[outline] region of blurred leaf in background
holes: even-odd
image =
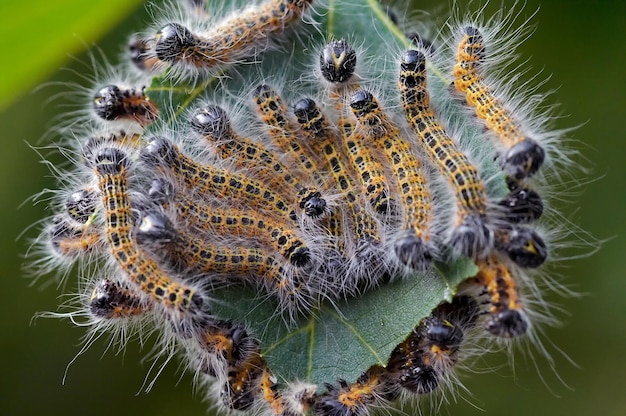
[[[0,2],[1,23],[0,28],[0,42],[2,54],[2,75],[0,79],[0,111],[6,108],[11,101],[28,91],[48,76],[67,60],[68,56],[79,52],[93,43],[118,24],[141,4],[143,0],[114,0],[100,1],[66,0],[44,1],[40,0],[26,1],[7,1]]]

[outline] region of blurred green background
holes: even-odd
[[[0,380],[0,415],[206,414],[207,407],[192,390],[190,376],[180,376],[176,362],[169,363],[148,395],[140,391],[151,363],[141,363],[145,354],[135,341],[123,354],[105,353],[105,341],[98,342],[70,366],[65,385],[61,385],[66,366],[79,350],[82,330],[65,321],[40,319],[34,324],[30,320],[37,311],[54,311],[64,299],[55,285],[44,285],[44,278],[33,287],[20,270],[29,237],[37,235],[33,228],[18,240],[18,235],[46,214],[44,205],[33,206],[29,198],[43,188],[56,186],[49,172],[29,145],[39,144],[54,115],[67,110],[45,100],[63,88],[53,86],[31,92],[36,84],[28,78],[59,82],[71,79],[71,71],[58,71],[59,66],[85,69],[67,60],[68,53],[78,53],[76,39],[93,40],[112,58],[118,55],[128,34],[143,27],[149,21],[142,6],[127,17],[123,17],[130,6],[115,9],[106,2],[83,3],[62,13],[62,18],[49,18],[56,11],[42,8],[53,3],[38,0],[27,2],[30,16],[5,2],[0,8],[0,66],[4,79],[0,93],[0,125],[3,149],[0,153],[0,293],[6,294],[0,305],[0,354],[2,365]],[[563,384],[540,359],[538,372],[531,361],[516,353],[515,372],[506,366],[494,372],[472,374],[466,370],[464,380],[470,393],[462,393],[457,403],[441,408],[440,414],[469,415],[625,415],[626,411],[626,260],[620,256],[626,255],[626,128],[626,2],[620,0],[598,2],[578,0],[544,1],[528,0],[524,10],[529,12],[539,7],[536,32],[520,49],[524,57],[530,57],[533,68],[553,75],[546,88],[559,88],[555,96],[568,116],[558,121],[558,127],[582,126],[573,133],[593,169],[579,198],[568,213],[575,223],[597,238],[606,240],[602,249],[591,257],[570,261],[562,271],[568,283],[585,297],[564,299],[551,294],[549,300],[559,304],[568,314],[562,314],[563,327],[547,329],[547,337],[577,363],[576,367],[553,348],[556,367]],[[34,75],[24,69],[23,80],[14,80],[13,64],[53,49],[58,59],[48,64],[33,63]],[[415,1],[414,9],[444,11],[437,1]],[[96,16],[104,25],[102,30],[96,25],[73,25],[82,16]],[[31,25],[33,32],[11,30],[24,21]],[[46,36],[46,25],[52,22],[58,36]],[[507,362],[502,354],[482,368]],[[103,14],[101,5],[119,11],[118,16]],[[86,56],[77,54],[78,61],[86,62]],[[66,47],[58,51],[54,41]],[[487,10],[498,8],[494,1]],[[463,8],[466,2],[456,1]]]

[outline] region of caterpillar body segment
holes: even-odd
[[[205,30],[196,31],[175,22],[168,23],[161,27],[150,41],[150,49],[147,55],[148,59],[157,59],[162,62],[161,67],[169,67],[171,75],[175,79],[189,79],[193,81],[214,74],[220,69],[254,55],[274,43],[285,29],[300,20],[305,11],[311,6],[312,0],[268,0],[260,4],[251,6],[242,11],[235,13],[212,26],[207,25]]]
[[[220,158],[231,160],[236,168],[249,170],[257,178],[272,188],[279,189],[287,188],[283,192],[297,194],[296,204],[306,216],[313,218],[321,217],[329,213],[326,201],[315,187],[307,184],[319,182],[319,167],[312,164],[299,144],[290,144],[291,150],[297,149],[299,155],[293,155],[298,157],[308,171],[304,174],[295,169],[284,164],[276,154],[274,150],[266,147],[260,142],[239,136],[233,129],[227,114],[221,107],[212,105],[201,108],[193,114],[191,123],[194,130],[205,137],[213,145]],[[295,137],[290,137],[291,142],[298,139]],[[308,174],[316,172],[313,177]]]
[[[424,362],[421,351],[417,348],[419,344],[420,338],[415,336],[415,339],[408,339],[403,343],[397,346],[392,353],[387,367],[392,379],[399,387],[413,394],[420,395],[431,393],[439,387],[439,377],[436,371],[429,365]]]
[[[360,180],[362,193],[373,209],[378,214],[384,217],[395,211],[395,202],[392,198],[389,186],[383,165],[378,159],[376,153],[371,150],[365,143],[365,138],[363,134],[356,129],[345,141],[344,145],[350,158],[354,169]]]
[[[388,401],[391,393],[384,369],[379,366],[373,366],[365,372],[353,383],[349,383],[344,380],[338,380],[339,387],[330,384],[326,384],[327,391],[319,397],[314,409],[313,414],[317,416],[328,415],[350,415],[359,416],[369,414],[371,408],[375,408],[382,405]]]
[[[272,185],[285,184],[296,189],[302,188],[296,175],[279,160],[274,150],[265,147],[262,143],[240,136],[232,127],[228,115],[224,109],[215,105],[209,105],[199,109],[193,114],[191,122],[193,130],[202,135],[213,147],[219,158],[233,160],[235,167],[240,168],[260,166],[271,171],[277,177],[273,178],[268,173],[267,177]]]
[[[408,123],[431,162],[447,180],[453,190],[456,201],[456,215],[454,227],[448,243],[459,252],[473,258],[482,257],[493,245],[493,232],[489,226],[487,214],[488,200],[484,185],[475,166],[471,164],[466,155],[460,151],[455,143],[446,133],[429,104],[430,99],[426,86],[426,74],[425,57],[421,52],[410,50],[402,55],[399,84],[402,105]]]
[[[396,255],[402,263],[416,270],[425,270],[436,255],[431,239],[432,210],[430,193],[421,167],[421,163],[408,142],[401,134],[399,129],[387,115],[381,107],[377,99],[368,91],[360,89],[350,99],[350,106],[358,121],[357,129],[364,133],[364,142],[366,146],[370,145],[385,155],[386,163],[390,168],[394,179],[393,183],[397,209],[401,211],[402,217],[401,234],[394,244]]]
[[[226,409],[244,411],[261,401],[261,376],[268,367],[260,353],[259,342],[248,331],[244,325],[228,320],[221,320],[209,318],[204,321],[193,336],[186,344],[191,365],[200,367],[202,373],[206,374],[217,389],[216,393],[222,407]]]
[[[250,360],[253,355],[258,354],[259,346],[258,342],[249,332],[244,325],[236,322],[213,319],[206,319],[199,327],[194,337],[194,342],[188,346],[194,365],[199,366],[203,372],[217,378],[219,380],[225,380],[230,368],[236,368]]]
[[[272,374],[269,368],[265,367],[261,376],[259,384],[262,399],[269,411],[271,415],[294,416],[313,414],[313,409],[318,398],[316,385],[298,382],[294,383],[290,383],[286,386],[281,386],[276,376]]]
[[[334,103],[334,108],[337,115],[337,119],[336,123],[340,133],[341,137],[346,138],[351,136],[355,126],[356,122],[347,104],[349,96],[361,87],[355,75],[357,63],[357,51],[344,39],[330,41],[320,52],[319,67],[321,78],[329,83],[329,97]]]
[[[290,383],[286,386],[280,384],[278,378],[272,374],[268,367],[264,367],[259,382],[259,386],[260,396],[263,403],[263,407],[268,409],[270,415],[295,416],[313,414],[313,409],[318,398],[316,385],[304,383]]]
[[[361,140],[360,133],[355,131],[357,121],[351,110],[349,103],[350,96],[359,89],[360,85],[356,76],[357,58],[357,51],[345,39],[337,39],[326,44],[320,52],[318,68],[322,79],[328,83],[328,97],[333,103],[338,133],[338,140],[335,144],[337,151],[341,154],[346,154],[349,167],[346,172],[351,178],[354,184],[372,183],[373,188],[364,189],[366,193],[375,194],[377,190],[379,195],[374,195],[371,202],[374,206],[374,210],[386,216],[390,213],[389,195],[385,195],[386,187],[382,181],[381,174],[383,168],[379,161],[375,159],[369,151],[359,146]],[[372,169],[373,177],[365,168]],[[336,166],[331,165],[331,170],[335,170]],[[356,157],[360,150],[362,154]],[[363,172],[358,172],[360,167]]]
[[[143,217],[137,231],[137,240],[148,247],[153,244],[162,246],[167,252],[166,256],[171,259],[172,265],[181,272],[186,270],[192,275],[216,273],[214,274],[264,275],[272,262],[268,260],[268,256],[264,249],[256,248],[220,246],[207,242],[203,237],[197,237],[185,231],[177,230],[164,214],[156,213],[149,213]]]
[[[488,332],[498,337],[505,338],[513,338],[518,337],[526,333],[530,325],[528,317],[521,300],[515,280],[510,268],[495,255],[478,263],[479,271],[474,280],[484,287],[489,300],[488,318],[484,325]]]
[[[333,141],[336,137],[337,133],[330,124],[327,118],[313,99],[306,97],[296,102],[293,107],[293,113],[300,128],[301,136],[304,143],[303,147],[308,153],[308,157],[319,171],[327,173],[333,169],[326,158],[320,154],[319,144]],[[337,237],[345,235],[342,229],[343,216],[339,209],[331,209],[328,217],[324,224],[330,235]]]
[[[179,151],[177,147],[166,139],[161,137],[152,139],[148,145],[142,150],[141,157],[143,162],[150,166],[159,166],[171,172],[189,191],[199,195],[211,195],[218,198],[234,198],[245,201],[252,205],[260,207],[272,215],[282,218],[288,218],[296,224],[296,212],[291,208],[295,203],[293,198],[286,200],[287,195],[280,195],[275,190],[268,187],[258,181],[244,175],[210,165],[201,164]]]
[[[493,87],[488,84],[483,75],[482,66],[487,56],[487,51],[483,36],[478,28],[471,26],[466,26],[463,30],[463,35],[458,45],[455,64],[453,72],[454,78],[453,84],[457,91],[464,94],[468,105],[474,108],[477,116],[484,121],[487,128],[494,133],[504,150],[499,158],[503,170],[512,178],[519,181],[534,175],[541,167],[545,158],[545,151],[538,142],[524,133],[522,125],[501,99],[497,98]]]
[[[319,170],[327,174],[332,171],[336,173],[338,170],[338,166],[331,166],[329,159],[322,154],[322,148],[325,143],[337,143],[338,132],[329,122],[327,118],[315,101],[308,97],[301,99],[294,105],[293,112],[300,127],[301,136],[304,143],[304,149],[308,152],[308,156]],[[344,215],[341,210],[333,207],[323,224],[331,236],[347,238],[347,234],[342,228],[345,221]],[[324,187],[333,186],[332,191],[336,192],[345,192],[348,184],[345,183],[340,184],[341,191],[337,187],[337,183],[329,184],[330,181],[325,181]]]
[[[293,107],[293,112],[302,134],[304,140],[308,143],[316,141],[326,142],[332,136],[336,134],[333,127],[330,123],[327,116],[312,98],[306,97],[297,101]],[[316,164],[322,171],[328,168],[322,159],[315,153],[311,151],[310,157],[316,158]]]
[[[203,314],[204,299],[196,288],[173,280],[145,251],[141,250],[132,236],[132,209],[128,195],[128,181],[129,163],[127,155],[118,149],[108,148],[100,151],[96,156],[94,162],[94,170],[98,179],[105,219],[105,228],[106,239],[112,256],[126,274],[129,280],[142,292],[149,296],[154,302],[163,306],[166,311],[171,313],[174,320],[179,322],[188,317]]]
[[[479,318],[479,305],[471,296],[455,296],[451,302],[445,302],[440,305],[412,331],[406,339],[393,350],[387,365],[388,379],[403,391],[415,395],[429,394],[454,380],[454,368],[463,354],[463,344],[467,336],[471,333]]]
[[[264,368],[261,375],[259,385],[261,392],[261,396],[262,398],[270,408],[271,414],[278,415],[284,414],[285,410],[285,404],[278,390],[278,379],[266,368]]]
[[[185,195],[174,195],[173,186],[170,182],[162,178],[157,178],[152,181],[148,194],[151,199],[165,209],[172,207],[177,220],[189,232],[194,234],[198,233],[206,239],[220,241],[224,241],[230,238],[238,241],[244,239],[250,240],[259,245],[268,245],[277,253],[281,255],[295,267],[302,267],[308,265],[311,259],[311,250],[308,246],[301,231],[289,223],[272,217],[259,215],[256,211],[234,207],[227,208],[199,203]],[[166,218],[159,222],[167,223],[170,221]]]
[[[300,173],[300,178],[311,178],[316,182],[320,182],[324,179],[320,176],[322,169],[316,162],[315,158],[309,156],[311,152],[306,149],[307,144],[298,138],[299,133],[298,124],[291,119],[290,112],[280,96],[275,89],[266,84],[261,84],[254,89],[252,93],[253,101],[257,112],[260,118],[267,127],[266,131],[272,140],[272,142],[285,156],[295,171]]]
[[[337,119],[336,123],[342,137],[345,139],[349,137],[353,134],[356,124],[356,120],[349,106],[349,97],[361,87],[356,75],[357,57],[357,51],[344,39],[340,39],[329,42],[321,51],[319,65],[322,78],[329,83],[329,97],[334,103],[334,108],[337,115]]]
[[[263,373],[263,360],[259,354],[255,354],[252,359],[237,367],[229,369],[227,381],[222,388],[221,396],[225,407],[235,410],[245,410],[249,409],[256,403],[258,395],[258,384]]]
[[[251,336],[244,325],[229,321],[215,321],[206,324],[199,333],[199,338],[204,349],[222,358],[227,365],[234,367],[249,359],[250,355],[254,353],[257,348],[257,343]]]
[[[302,267],[310,262],[310,251],[299,231],[286,222],[281,222],[271,217],[261,217],[254,211],[235,208],[214,208],[210,206],[199,205],[186,198],[182,197],[177,200],[174,205],[179,219],[183,222],[192,230],[198,230],[208,236],[212,235],[229,236],[236,238],[248,237],[269,245],[278,253],[288,260],[295,266]]]
[[[138,241],[147,247],[156,247],[162,258],[166,259],[169,267],[184,275],[196,280],[206,276],[212,283],[237,281],[248,282],[266,289],[269,294],[275,294],[283,307],[295,313],[300,309],[306,310],[312,302],[310,289],[302,278],[308,274],[304,270],[300,273],[295,269],[290,269],[269,250],[263,247],[216,244],[186,231],[175,229],[168,217],[160,213],[148,213],[143,218],[136,232]],[[307,250],[296,251],[301,247],[296,247],[291,257],[299,257],[299,267],[309,261]]]

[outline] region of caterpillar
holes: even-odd
[[[268,47],[270,42],[283,32],[287,26],[295,23],[311,5],[312,0],[268,0],[263,3],[249,6],[243,13],[239,12],[232,14],[214,26],[209,26],[197,33],[179,23],[171,22],[164,25],[147,41],[150,46],[145,54],[146,59],[157,59],[161,62],[158,66],[162,68],[169,67],[174,71],[176,79],[185,78],[196,79],[200,76],[205,76],[226,65],[236,63]]]
[[[154,261],[138,248],[136,241],[131,237],[131,208],[127,193],[128,157],[120,150],[113,148],[109,148],[99,151],[94,160],[94,171],[98,179],[106,221],[106,238],[112,255],[127,275],[129,279],[138,289],[147,294],[156,302],[163,305],[175,317],[184,317],[202,313],[204,301],[201,294],[193,287],[175,281],[164,272]]]
[[[361,89],[354,93],[350,99],[350,106],[358,122],[356,129],[362,131],[364,135],[364,144],[373,146],[385,154],[387,164],[393,172],[394,193],[403,215],[401,235],[395,243],[394,248],[397,256],[402,263],[416,270],[422,270],[426,269],[435,255],[431,238],[430,230],[432,219],[432,210],[430,193],[427,187],[426,180],[419,160],[414,154],[408,141],[403,138],[399,130],[387,116],[374,96],[368,91]]]
[[[500,162],[503,168],[508,175],[516,180],[522,180],[535,174],[544,162],[545,156],[545,151],[536,140],[524,134],[520,123],[502,101],[495,96],[493,88],[486,83],[481,73],[481,67],[485,61],[487,52],[483,37],[479,29],[468,25],[463,30],[463,36],[458,45],[457,54],[457,62],[454,67],[454,87],[460,92],[465,94],[467,103],[475,108],[477,116],[485,121],[486,126],[493,132],[505,149]]]
[[[488,228],[487,211],[487,197],[484,185],[480,179],[477,169],[471,164],[465,154],[460,151],[436,118],[429,104],[429,94],[426,88],[426,72],[425,57],[421,52],[410,50],[403,54],[399,79],[399,86],[402,105],[408,122],[431,161],[446,178],[453,188],[457,207],[454,228],[450,237],[450,244],[459,252],[471,257],[481,257],[492,245],[492,231]]]

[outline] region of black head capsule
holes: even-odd
[[[81,237],[81,230],[71,224],[61,215],[54,216],[52,227],[48,231],[48,236],[51,244],[54,249],[60,254],[64,254],[60,247],[61,241],[68,239],[77,238]]]
[[[159,111],[155,104],[145,95],[143,88],[132,88],[122,89],[114,85],[109,85],[102,88],[94,95],[93,104],[93,109],[97,116],[107,121],[126,120],[133,120],[144,126],[149,124],[158,118]]]
[[[408,50],[403,53],[401,60],[401,69],[407,71],[425,72],[425,57],[423,53],[419,51],[415,50]]]
[[[260,84],[256,87],[255,87],[251,94],[257,104],[260,104],[267,100],[272,99],[276,94],[273,88],[267,84]]]
[[[93,109],[97,116],[108,121],[113,121],[118,119],[127,115],[127,110],[125,104],[125,96],[123,91],[118,86],[112,85],[107,85],[96,92],[93,99]]]
[[[144,163],[150,166],[159,166],[164,164],[171,166],[175,164],[177,160],[177,149],[169,140],[161,136],[155,136],[148,140],[148,144],[140,151],[140,160]]]
[[[433,313],[437,316],[443,317],[461,329],[465,330],[474,326],[481,314],[480,308],[478,303],[474,297],[466,295],[460,295],[453,298],[451,302],[445,302],[439,305]]]
[[[527,138],[516,144],[506,151],[502,162],[502,166],[506,173],[513,179],[520,180],[530,177],[536,173],[543,164],[545,157],[545,151],[535,140]]]
[[[231,128],[229,118],[227,112],[222,108],[216,105],[209,105],[195,111],[192,116],[190,121],[192,129],[199,134],[203,136],[208,136],[214,138],[225,138],[229,133]]]
[[[114,318],[127,318],[131,316],[141,314],[145,309],[140,296],[134,294],[129,287],[121,283],[112,281],[108,279],[102,279],[95,287],[91,295],[89,305],[91,314],[97,318],[111,319]]]
[[[310,98],[306,97],[298,101],[294,106],[294,114],[300,124],[305,124],[318,117],[321,113],[314,100]]]
[[[406,389],[418,395],[431,393],[439,386],[439,378],[434,368],[430,366],[422,364],[423,365],[415,365],[406,375],[402,377],[400,384]]]
[[[541,217],[544,207],[541,197],[537,192],[527,187],[520,186],[514,181],[508,181],[510,192],[508,195],[498,202],[498,205],[504,209],[504,215],[507,220],[512,223],[532,223]]]
[[[326,80],[332,83],[343,83],[348,81],[354,74],[356,66],[357,58],[356,52],[344,39],[332,41],[325,46],[320,55],[320,69],[322,74]]]
[[[98,151],[94,158],[93,164],[96,170],[103,174],[112,174],[119,173],[124,167],[128,167],[128,159],[126,153],[117,148],[103,148]]]
[[[403,90],[403,100],[408,104],[424,103],[427,99],[425,95],[426,93],[423,87],[425,84],[425,77],[426,71],[425,57],[422,52],[415,50],[408,50],[403,53],[400,61],[401,69],[400,67],[399,81],[400,89]]]
[[[84,162],[88,167],[93,167],[93,162],[97,153],[101,148],[106,147],[124,146],[127,143],[133,143],[139,139],[139,135],[129,134],[125,130],[120,130],[109,135],[93,136],[89,137],[82,145],[82,154]]]
[[[314,135],[318,135],[322,133],[326,126],[326,122],[324,116],[316,103],[313,99],[307,97],[300,100],[294,105],[294,109],[293,111],[297,121],[304,131],[313,133]]]
[[[496,336],[502,338],[513,338],[521,336],[527,332],[529,325],[528,321],[523,313],[519,310],[506,309],[496,313],[490,314],[488,319],[485,324],[485,327],[487,331]]]
[[[172,63],[177,61],[184,57],[185,50],[192,48],[196,46],[196,41],[192,33],[185,27],[176,23],[169,23],[163,27],[156,33],[154,50],[157,58],[168,63]]]
[[[514,226],[499,235],[496,242],[497,248],[505,252],[511,260],[521,267],[526,268],[536,268],[542,265],[547,258],[548,254],[546,245],[542,238],[533,230],[522,226]]]
[[[452,352],[460,347],[464,337],[463,331],[458,326],[447,320],[442,320],[438,318],[429,318],[425,323],[424,335],[428,344],[436,346],[441,349]]]
[[[420,238],[413,233],[409,232],[397,240],[394,246],[394,249],[396,256],[401,263],[417,271],[424,271],[429,267],[433,259],[433,249],[429,246]]]
[[[236,364],[249,357],[250,352],[259,349],[258,343],[247,331],[244,325],[228,321],[228,325],[230,325],[228,333],[233,343],[231,355],[231,365]]]
[[[130,39],[128,46],[128,54],[131,61],[137,68],[143,71],[148,71],[153,70],[156,63],[153,58],[151,59],[149,54],[150,46],[148,40],[137,37],[134,37]]]
[[[464,30],[464,34],[470,38],[468,42],[473,42],[472,43],[477,41],[482,42],[482,35],[479,30],[475,27],[471,26],[467,26],[462,30]]]
[[[142,70],[146,70],[145,61],[145,57],[148,50],[148,46],[147,42],[143,39],[139,38],[132,38],[129,42],[128,46],[128,50],[129,56],[134,65],[138,68]]]
[[[172,202],[175,196],[175,192],[173,184],[169,181],[163,178],[155,178],[151,183],[148,191],[148,195],[151,201],[157,204],[162,204]]]
[[[425,363],[423,353],[417,344],[421,341],[415,337],[416,333],[414,332],[406,341],[395,348],[390,357],[387,367],[391,380],[395,381],[401,387],[415,394],[425,394],[430,393],[438,387],[439,383],[439,378],[436,371],[432,366]]]
[[[67,199],[65,205],[66,211],[69,217],[78,223],[85,224],[94,213],[95,211],[97,193],[93,190],[89,189],[81,189],[71,194]]]
[[[164,213],[149,213],[144,215],[140,223],[135,232],[137,241],[141,244],[166,244],[171,242],[176,238],[177,233],[170,219]]]
[[[448,244],[457,252],[471,258],[480,258],[487,252],[493,241],[493,233],[487,225],[484,216],[477,214],[471,214],[466,216],[462,223],[455,227],[450,236]]]
[[[326,213],[327,205],[326,200],[322,197],[321,193],[316,191],[312,192],[308,189],[305,188],[299,191],[299,195],[306,195],[302,199],[300,203],[300,208],[304,209],[305,214],[310,217],[316,218],[321,216]]]
[[[362,116],[370,113],[378,108],[373,96],[368,90],[360,89],[350,97],[350,106],[356,116],[360,119]]]
[[[92,136],[82,145],[84,163],[89,167],[93,167],[92,164],[95,158],[95,154],[97,153],[98,149],[102,147],[107,141],[107,137],[103,136]]]

